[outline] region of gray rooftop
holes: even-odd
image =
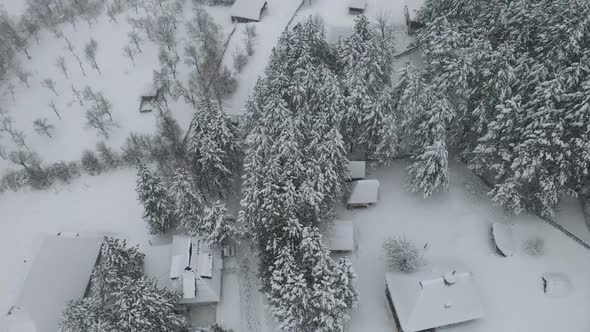
[[[19,308],[17,314],[26,318],[27,322],[23,322],[24,325],[34,325],[37,332],[56,332],[61,321],[62,314],[67,302],[84,296],[92,272],[98,257],[103,240],[103,236],[97,237],[77,236],[73,237],[65,236],[49,236],[44,239],[39,252],[33,261],[15,306]]]

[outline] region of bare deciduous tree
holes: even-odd
[[[117,7],[111,6],[107,4],[107,15],[111,21],[117,23],[118,25],[118,21],[116,20],[116,16],[118,13]]]
[[[141,52],[142,54],[141,46],[141,42],[142,44],[143,40],[140,35],[135,31],[131,31],[133,32],[129,32],[128,35],[131,44],[132,43],[140,54]]]
[[[76,59],[83,74],[83,76],[86,76],[85,70],[83,66],[82,60],[76,55],[74,55],[75,59]]]
[[[52,79],[48,78],[46,79],[44,79],[41,83],[41,85],[45,87],[54,93],[56,96],[59,95],[56,90],[55,87],[55,83]]]
[[[248,61],[248,58],[246,54],[242,51],[238,49],[236,49],[233,54],[233,64],[234,70],[238,73],[240,73],[246,65]]]
[[[244,45],[248,56],[252,56],[254,53],[254,45],[256,38],[257,35],[256,30],[256,26],[254,25],[247,25],[244,29]]]
[[[28,80],[31,76],[31,73],[24,70],[18,66],[16,66],[15,71],[16,76],[18,77],[19,81],[27,86],[27,88],[30,87],[28,81]]]
[[[95,69],[100,73],[98,74],[102,74],[100,69],[97,63],[96,59],[98,44],[96,40],[92,38],[91,38],[89,42],[85,45],[85,49],[84,50],[86,58],[94,69]]]
[[[107,118],[103,112],[99,108],[93,107],[86,111],[87,126],[98,129],[100,135],[104,136],[108,140],[110,133],[117,125],[112,119]]]
[[[84,105],[82,96],[81,95],[79,90],[77,90],[72,84],[71,88],[81,107],[82,106]]]
[[[61,56],[59,56],[56,60],[56,67],[57,67],[62,71],[65,76],[66,79],[70,78],[68,77],[67,66],[65,61],[65,57]]]
[[[53,132],[55,128],[53,125],[48,123],[48,119],[44,118],[39,118],[33,121],[35,131],[40,135],[42,136],[44,135],[50,138],[54,137],[53,136]]]
[[[9,92],[11,95],[13,102],[15,101],[15,87],[13,83],[12,82],[8,84],[7,88]]]
[[[75,53],[74,47],[70,40],[66,37],[65,39],[66,43],[66,48],[73,56],[77,55]]]
[[[26,149],[31,152],[25,141],[25,133],[14,128],[14,122],[12,118],[8,116],[4,116],[0,122],[0,132],[6,132],[11,136],[12,140],[17,147]]]
[[[160,50],[158,58],[162,67],[166,67],[170,72],[176,80],[177,66],[180,60],[180,58],[176,52],[174,51],[170,51],[172,52],[167,51],[163,48],[160,48]]]
[[[51,101],[49,104],[49,106],[52,110],[57,116],[59,120],[63,120],[62,119],[60,115],[54,102],[55,101]]]
[[[129,58],[131,61],[134,67],[135,67],[134,57],[134,53],[132,49],[131,50],[130,45],[125,45],[123,49],[123,55]]]

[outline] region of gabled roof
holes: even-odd
[[[480,318],[484,315],[478,290],[470,272],[456,272],[452,274],[452,269],[448,268],[444,269],[435,268],[430,270],[424,269],[410,273],[398,272],[390,272],[386,274],[386,284],[391,296],[403,332],[414,332],[458,323]],[[448,280],[452,277],[453,285],[446,285],[444,275]]]
[[[22,322],[23,326],[36,326],[36,332],[55,332],[62,319],[62,313],[68,301],[84,297],[92,272],[97,260],[103,240],[102,236],[87,237],[83,236],[70,237],[64,236],[49,236],[44,239],[39,252],[35,258],[24,282],[24,286],[16,304],[18,314],[27,319],[28,323]]]
[[[262,8],[263,8],[267,1],[265,0],[237,0],[232,7],[230,11],[231,17],[238,17],[248,19],[248,20],[259,21]]]
[[[328,229],[323,239],[327,248],[332,251],[352,251],[354,248],[354,230],[352,221],[336,220]]]
[[[350,196],[348,200],[348,204],[369,204],[376,203],[378,199],[379,181],[374,179],[369,179],[367,180],[361,180],[353,182],[352,187],[352,191]]]

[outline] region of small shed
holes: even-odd
[[[348,8],[349,8],[349,13],[352,14],[362,14],[365,12],[367,5],[367,0],[350,0]]]
[[[348,167],[350,179],[353,180],[364,179],[366,175],[365,165],[365,161],[349,161]]]
[[[152,84],[148,84],[143,88],[141,93],[140,100],[139,111],[142,113],[152,112],[156,106],[156,103],[163,98],[162,88],[157,88]]]
[[[407,332],[428,331],[437,328],[461,323],[481,318],[484,314],[479,293],[470,272],[463,272],[448,268],[444,270],[436,269],[423,269],[411,273],[399,272],[386,272],[386,296],[395,319],[400,331]]]
[[[267,5],[267,0],[237,0],[232,7],[230,13],[232,22],[246,23],[251,22],[259,22],[262,14],[265,9]]]
[[[336,220],[331,226],[328,230],[323,238],[326,246],[330,251],[339,252],[348,252],[354,250],[354,227],[352,221]]]
[[[362,207],[367,207],[377,202],[378,198],[379,185],[379,181],[374,179],[368,179],[366,180],[360,180],[352,182],[352,190],[347,203],[347,208]]]

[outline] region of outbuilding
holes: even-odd
[[[232,22],[246,23],[251,22],[259,22],[261,18],[263,12],[267,6],[267,0],[237,0],[232,7],[230,13]]]
[[[367,207],[377,202],[378,201],[379,181],[375,179],[368,179],[364,180],[360,180],[352,182],[352,188],[351,193],[347,202],[347,208],[363,207]]]
[[[367,5],[367,0],[350,0],[348,8],[349,8],[349,13],[352,14],[362,14],[365,12]]]
[[[337,252],[349,252],[354,250],[354,227],[352,221],[344,220],[336,220],[327,230],[323,238],[326,246],[330,251]]]
[[[161,88],[157,88],[151,84],[147,84],[143,89],[141,93],[140,100],[139,111],[142,113],[152,112],[156,107],[158,102],[164,98]]]
[[[470,321],[483,317],[483,309],[479,293],[470,272],[458,271],[448,267],[444,268],[423,269],[409,273],[399,271],[386,273],[386,296],[392,313],[400,331],[404,332],[433,331],[438,328]]]

